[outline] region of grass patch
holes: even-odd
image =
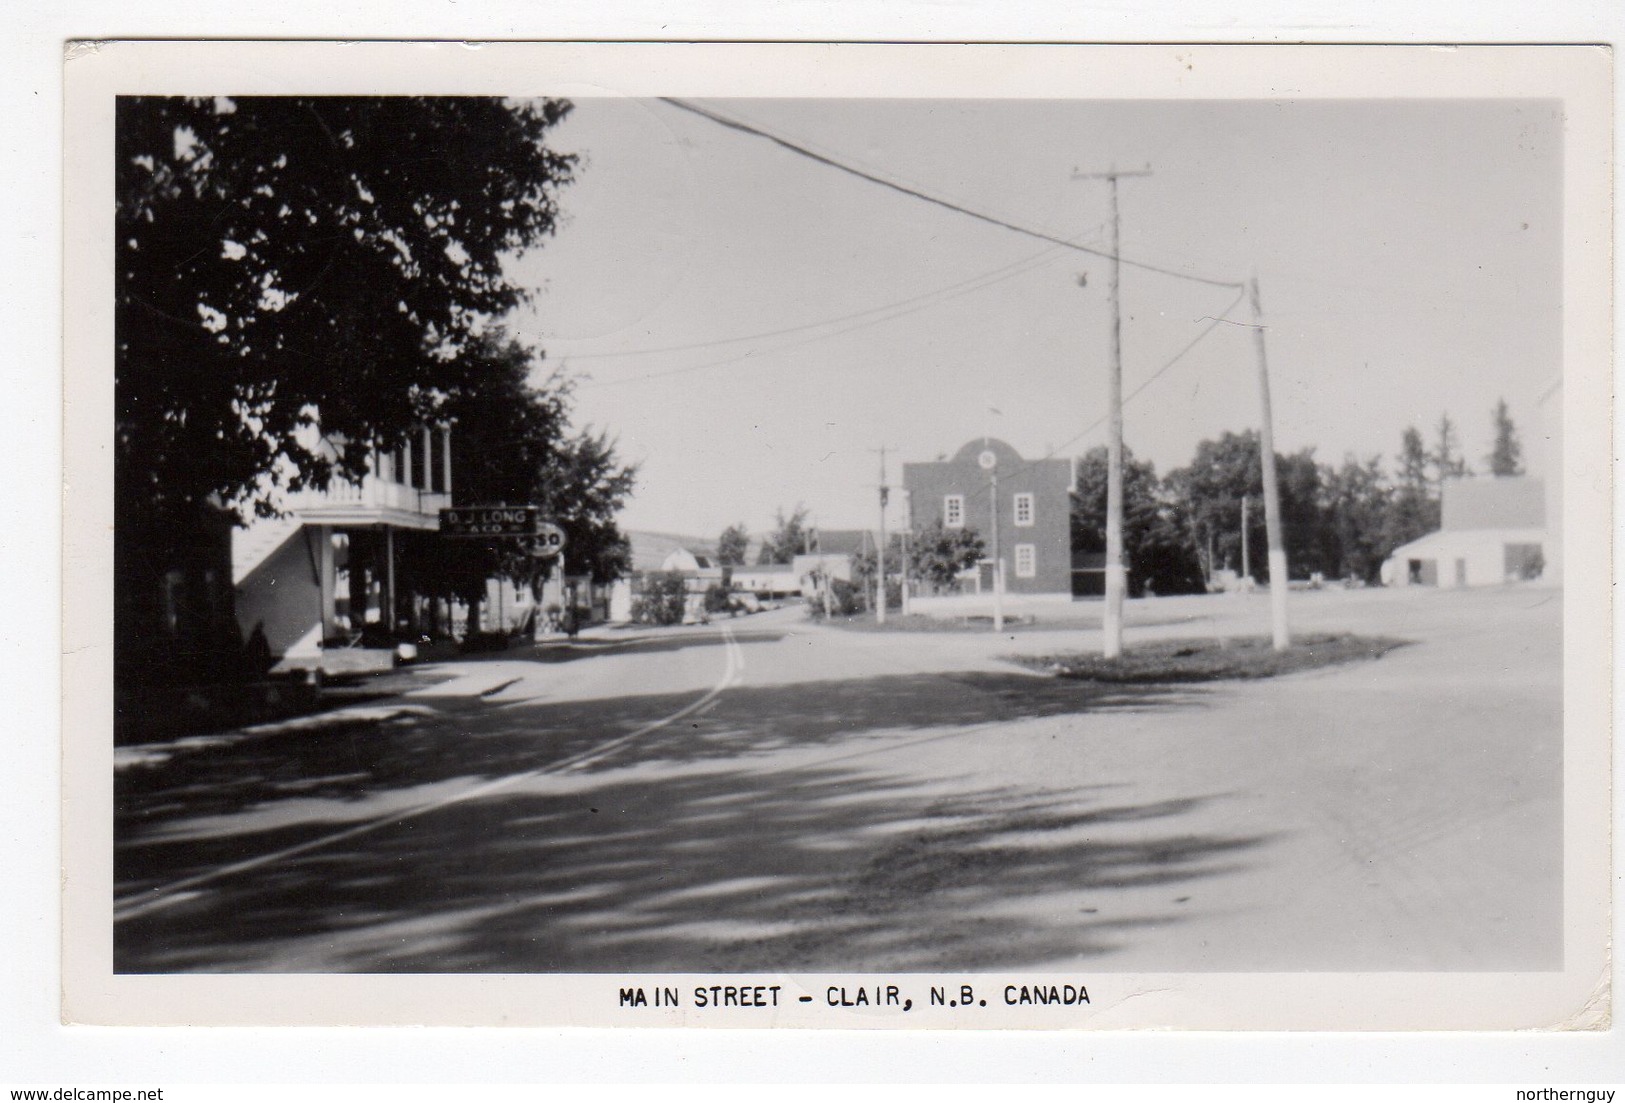
[[[1075,652],[1038,656],[1012,656],[1014,662],[1064,678],[1111,683],[1155,684],[1260,679],[1352,662],[1375,660],[1410,641],[1386,637],[1368,637],[1345,634],[1309,634],[1296,639],[1288,650],[1276,653],[1269,637],[1244,637],[1221,640],[1205,639],[1165,641],[1134,646],[1115,659]]]
[[[991,615],[946,616],[904,615],[896,611],[888,611],[886,624],[879,624],[872,612],[826,618],[817,618],[817,622],[839,628],[862,632],[939,633],[990,633],[993,622]],[[1027,631],[1043,627],[1054,628],[1066,626],[1058,622],[1040,626],[1036,618],[1026,615],[1013,615],[1005,617],[1005,632]]]

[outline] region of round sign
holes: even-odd
[[[551,522],[537,522],[535,534],[525,540],[527,553],[533,557],[545,559],[558,555],[562,550],[566,541],[565,533],[559,526]]]
[[[978,462],[981,468],[985,470],[991,470],[996,466],[997,458],[994,452],[990,450],[983,450],[978,457]]]

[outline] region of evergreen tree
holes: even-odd
[[[1470,475],[1471,471],[1461,454],[1458,435],[1453,422],[1447,414],[1442,414],[1435,430],[1435,441],[1433,449],[1428,455],[1428,462],[1433,472],[1433,479],[1436,490],[1441,489],[1445,480]]]
[[[1498,402],[1493,413],[1494,437],[1494,446],[1488,460],[1492,475],[1497,476],[1514,476],[1523,474],[1521,459],[1522,450],[1515,426],[1510,416],[1506,401],[1502,398]]]
[[[1414,427],[1407,427],[1402,436],[1402,444],[1397,463],[1397,478],[1390,501],[1383,543],[1388,551],[1438,529],[1440,521],[1440,506],[1432,491],[1432,483],[1429,473],[1430,459],[1425,449],[1421,433]]]
[[[812,534],[807,522],[809,514],[804,505],[799,503],[787,517],[782,508],[776,512],[775,530],[764,539],[758,555],[758,565],[790,564],[795,556],[807,553],[810,549]]]

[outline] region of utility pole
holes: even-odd
[[[885,458],[887,449],[883,444],[878,450],[880,458],[879,507],[879,537],[877,549],[877,624],[884,625],[886,618],[886,581],[885,558],[886,530],[886,510],[889,494],[886,478]]]
[[[1288,570],[1282,535],[1279,497],[1273,440],[1272,415],[1264,329],[1256,273],[1249,284],[1261,403],[1261,421],[1260,442],[1268,547],[1273,646],[1276,651],[1284,651],[1291,645],[1287,615]]]
[[[901,551],[902,561],[900,565],[901,584],[900,588],[901,614],[906,617],[911,614],[911,598],[910,594],[912,570],[912,551],[911,540],[913,523],[912,500],[906,485],[903,489],[905,505],[905,525],[901,532]]]
[[[1250,567],[1249,524],[1249,511],[1250,495],[1244,494],[1241,501],[1241,536],[1243,576],[1249,583],[1251,578]]]
[[[911,527],[904,529],[901,534],[902,547],[901,545],[902,563],[900,569],[901,582],[900,587],[901,613],[906,617],[911,614],[911,584],[912,578],[911,549]]]
[[[998,486],[997,463],[988,466],[990,476],[991,528],[993,547],[993,560],[994,630],[996,634],[1004,632],[1002,554],[1000,548]],[[983,452],[983,456],[991,456],[992,452]]]
[[[1110,294],[1112,314],[1108,404],[1109,408],[1108,475],[1105,581],[1105,611],[1103,621],[1103,655],[1110,660],[1122,654],[1123,606],[1126,588],[1126,574],[1123,562],[1123,493],[1122,470],[1123,424],[1120,277],[1120,222],[1118,198],[1118,180],[1123,177],[1142,177],[1152,175],[1149,167],[1139,170],[1118,170],[1114,167],[1105,173],[1073,173],[1073,179],[1106,179],[1110,184],[1111,234],[1109,252],[1111,257]]]

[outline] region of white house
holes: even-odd
[[[1380,575],[1385,586],[1423,585],[1448,588],[1493,585],[1542,577],[1547,559],[1546,492],[1541,478],[1525,476],[1468,478],[1447,481],[1442,488],[1441,530],[1397,548],[1383,565]]]
[[[393,452],[372,452],[368,472],[358,484],[335,479],[325,491],[307,490],[289,493],[281,503],[284,516],[257,520],[232,534],[232,563],[236,616],[244,638],[264,647],[271,656],[311,664],[321,657],[324,640],[357,637],[372,625],[389,634],[404,620],[414,624],[420,610],[408,584],[398,576],[398,541],[438,530],[440,509],[452,506],[450,429],[427,429]]]
[[[771,564],[753,566],[743,565],[732,567],[731,586],[735,592],[749,593],[768,598],[789,596],[801,592],[801,576],[792,564]]]

